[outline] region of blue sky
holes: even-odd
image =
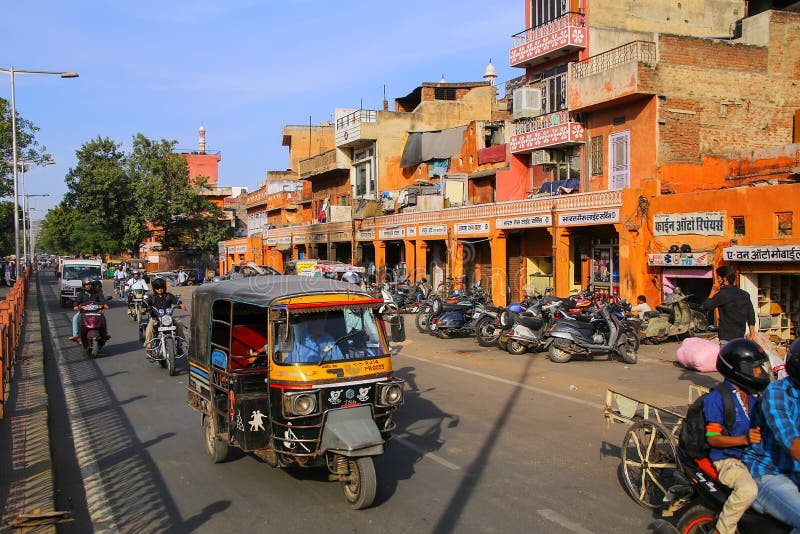
[[[381,109],[384,86],[391,106],[395,97],[404,96],[423,82],[438,82],[443,75],[448,82],[480,81],[490,57],[502,82],[523,74],[523,70],[507,67],[512,35],[524,29],[524,2],[520,0],[406,0],[399,2],[356,0],[333,2],[326,0],[142,0],[135,2],[72,0],[6,2],[0,27],[0,68],[79,72],[79,79],[62,79],[57,76],[23,75],[15,76],[17,112],[40,127],[38,139],[53,156],[56,165],[30,169],[25,179],[28,194],[51,194],[49,198],[31,198],[34,220],[60,201],[66,190],[64,175],[76,164],[75,151],[85,142],[98,136],[113,138],[128,151],[135,133],[178,141],[178,148],[196,148],[198,126],[206,127],[207,150],[221,150],[220,185],[256,188],[268,170],[282,170],[288,166],[288,149],[280,144],[283,125],[332,120],[335,107]],[[10,98],[9,75],[0,75],[0,97]]]

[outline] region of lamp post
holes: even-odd
[[[12,66],[7,69],[0,67],[0,72],[4,72],[10,74],[11,94],[11,116],[12,138],[13,177],[14,215],[14,234],[15,242],[16,274],[18,278],[21,274],[19,248],[19,218],[17,172],[17,151],[16,128],[15,89],[15,74],[34,74],[57,75],[63,78],[78,78],[77,72],[59,71],[44,71],[16,69]]]
[[[36,209],[28,205],[27,210],[23,210],[27,213],[28,223],[28,245],[26,253],[26,259],[32,263],[34,259],[34,244],[33,235],[32,220],[30,215],[30,211],[34,211]],[[27,194],[23,196],[26,199],[30,197],[49,197],[49,194]],[[25,238],[25,234],[23,234],[23,241]]]

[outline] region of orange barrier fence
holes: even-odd
[[[17,281],[6,296],[0,303],[0,386],[0,418],[4,417],[6,403],[19,347],[19,340],[23,323],[26,297],[31,270],[29,266],[24,272],[24,276]]]

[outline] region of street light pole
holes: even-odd
[[[55,71],[15,70],[13,66],[6,69],[0,67],[0,72],[7,72],[10,76],[11,103],[12,149],[13,171],[13,181],[14,207],[13,205],[14,219],[15,259],[15,270],[18,279],[21,274],[19,248],[19,221],[17,163],[16,115],[15,96],[15,73],[28,74],[43,74],[58,75],[64,78],[78,78],[77,72]]]
[[[29,212],[35,210],[35,208],[30,207],[29,202],[26,212],[28,220],[28,248],[29,254],[28,258],[31,263],[34,261],[34,242],[33,235],[32,220]],[[49,197],[49,194],[24,194],[26,200],[30,197]],[[25,235],[23,233],[23,239],[25,239]]]

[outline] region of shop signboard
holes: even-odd
[[[218,252],[221,256],[222,255],[226,254],[227,249],[225,243],[226,242],[218,242]]]
[[[352,241],[352,233],[349,231],[336,231],[331,234],[331,241],[335,242]]]
[[[379,237],[382,239],[396,239],[405,237],[405,228],[392,228],[390,229],[387,228],[379,230]]]
[[[375,230],[359,230],[357,233],[357,241],[371,241],[375,240]]]
[[[723,249],[723,260],[728,261],[753,262],[795,262],[800,261],[800,245],[787,245],[785,246],[736,246]]]
[[[552,225],[552,216],[549,214],[541,214],[539,215],[531,215],[508,218],[496,219],[495,223],[496,229],[510,229],[519,228],[542,227],[547,227]]]
[[[290,236],[284,236],[282,237],[278,237],[277,240],[277,244],[284,245],[291,245],[292,241],[292,237]]]
[[[328,234],[326,233],[313,233],[315,234],[311,234],[309,241],[313,243],[324,243],[328,242]]]
[[[296,245],[300,244],[304,244],[308,241],[306,235],[295,235],[293,236],[292,237],[293,243]]]
[[[558,222],[559,226],[581,226],[614,223],[619,222],[619,209],[609,209],[605,210],[600,210],[565,213],[559,214]]]
[[[478,234],[485,235],[489,233],[490,229],[490,223],[487,221],[476,221],[478,222],[458,223],[455,226],[455,235],[468,234]]]
[[[712,258],[709,253],[701,252],[696,253],[660,253],[648,254],[648,266],[689,267],[708,266]]]
[[[234,254],[236,249],[232,246],[231,246],[227,248],[227,253],[230,254]]]
[[[409,237],[416,237],[417,235],[417,229],[414,225],[410,227],[406,227],[406,236]]]
[[[420,236],[424,237],[433,236],[447,236],[447,225],[442,224],[440,225],[428,225],[420,226],[419,229]]]
[[[236,253],[240,254],[245,253],[247,252],[247,248],[246,245],[240,245],[236,247]]]
[[[268,238],[265,240],[265,244],[268,246],[276,246],[278,242],[277,238],[273,237],[272,238]]]
[[[708,212],[672,213],[660,213],[653,216],[654,236],[670,236],[690,234],[713,236],[719,236],[724,235],[725,212],[721,211]]]

